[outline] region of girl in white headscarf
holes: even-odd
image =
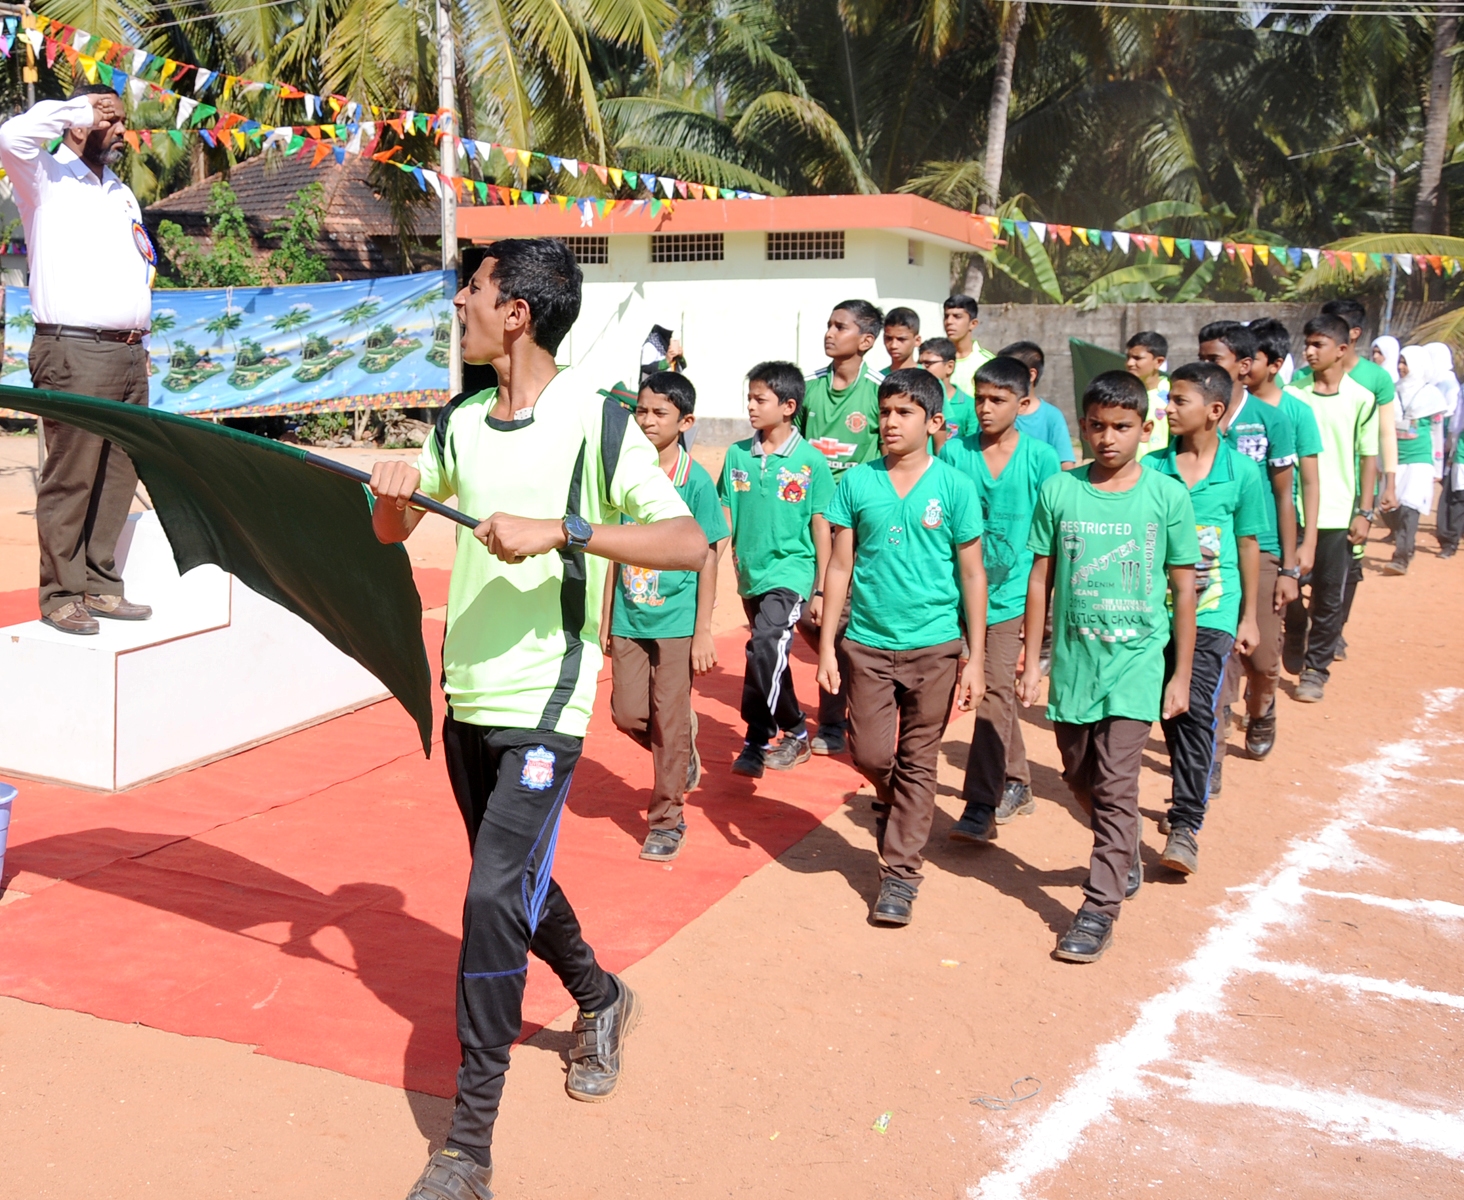
[[[1437,417],[1448,409],[1447,401],[1436,383],[1442,364],[1437,356],[1421,345],[1409,345],[1402,349],[1399,358],[1399,381],[1397,393],[1399,412],[1397,426],[1399,462],[1396,486],[1399,508],[1385,517],[1396,536],[1393,560],[1383,566],[1383,574],[1405,575],[1414,552],[1419,520],[1431,510],[1435,477],[1432,435],[1432,427]]]
[[[1400,351],[1400,342],[1391,336],[1383,335],[1373,340],[1371,356],[1374,362],[1383,367],[1396,385],[1399,377],[1398,362]]]
[[[1453,351],[1447,344],[1440,342],[1425,343],[1424,348],[1433,355],[1436,367],[1435,385],[1443,395],[1446,405],[1443,416],[1447,419],[1452,417],[1456,428],[1461,402],[1464,398],[1454,367]],[[1435,479],[1442,479],[1444,468],[1444,420],[1435,420],[1433,424],[1433,440]]]

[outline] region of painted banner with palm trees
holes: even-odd
[[[252,416],[366,408],[409,407],[444,403],[448,397],[448,362],[454,281],[451,272],[441,272],[297,286],[166,290],[154,293],[150,355],[150,407],[177,413]],[[26,288],[6,287],[4,357],[0,377],[7,386],[29,387],[27,358],[35,324]]]

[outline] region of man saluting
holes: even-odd
[[[43,101],[0,126],[0,159],[12,184],[28,243],[30,305],[36,321],[29,363],[33,386],[147,406],[149,388],[147,347],[155,257],[135,196],[110,168],[122,159],[125,115],[121,100],[105,85],[81,85],[66,101]],[[39,484],[36,513],[40,554],[40,605],[43,621],[66,633],[97,634],[98,618],[147,620],[152,609],[127,601],[113,555],[138,481],[133,463],[119,447],[98,436],[55,422],[46,424],[48,453]],[[45,146],[59,136],[63,141],[53,156]]]
[[[374,531],[382,542],[402,542],[423,516],[410,502],[416,489],[439,501],[457,495],[461,508],[485,518],[472,532],[459,528],[442,662],[448,709],[442,732],[448,778],[466,825],[472,854],[457,991],[458,1030],[462,1051],[456,1106],[445,1147],[432,1156],[407,1200],[490,1200],[492,1175],[491,1140],[512,1044],[518,1036],[529,951],[548,962],[579,1006],[566,1091],[578,1101],[605,1101],[618,1084],[623,1041],[638,1019],[638,997],[600,966],[552,872],[559,820],[585,736],[601,663],[598,628],[608,561],[665,571],[701,569],[708,542],[626,408],[602,396],[573,370],[559,371],[553,355],[580,312],[582,275],[569,249],[556,240],[498,240],[456,300],[465,362],[494,366],[500,386],[458,398],[445,408],[415,467],[404,462],[378,463],[372,473]]]

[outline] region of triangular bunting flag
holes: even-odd
[[[1110,231],[1100,231],[1100,235],[1104,249],[1112,251],[1115,241],[1114,234]]]
[[[603,185],[608,183],[609,169],[605,166],[596,164],[592,167],[596,175],[600,180]]]
[[[1016,232],[1016,223],[1014,219],[1008,218],[1003,218],[1000,222],[1001,230],[1010,236]]]
[[[1193,254],[1193,244],[1190,239],[1178,238],[1175,243],[1183,258],[1190,259]]]
[[[1176,245],[1176,239],[1173,237],[1160,235],[1159,240],[1167,257],[1173,257]]]
[[[1131,236],[1128,232],[1120,231],[1114,231],[1113,236],[1114,240],[1124,254],[1129,254],[1131,246]]]
[[[1252,244],[1239,244],[1237,248],[1242,259],[1248,267],[1253,265],[1256,247]]]
[[[1269,253],[1270,249],[1267,245],[1261,244],[1257,244],[1254,249],[1257,256],[1262,265],[1267,265],[1269,261]]]
[[[181,129],[187,122],[193,111],[197,106],[197,102],[188,98],[180,97],[178,101],[176,120],[176,127]]]
[[[1367,254],[1354,252],[1352,256],[1357,270],[1362,273],[1366,270],[1367,262]]]
[[[1414,255],[1409,254],[1398,254],[1394,256],[1399,266],[1408,274],[1412,275]]]
[[[1089,232],[1086,228],[1080,227],[1074,227],[1073,232],[1079,239],[1085,245],[1089,244]]]
[[[1062,241],[1064,245],[1070,245],[1073,231],[1072,227],[1067,225],[1052,225],[1051,227]]]
[[[1308,258],[1313,269],[1315,269],[1318,265],[1320,254],[1319,250],[1312,248],[1304,248],[1303,252]]]
[[[1031,229],[1040,244],[1045,240],[1048,227],[1047,223],[1041,222],[1031,222]]]
[[[610,180],[617,189],[621,187],[626,173],[618,168],[610,167],[606,169]]]

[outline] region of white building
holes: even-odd
[[[585,273],[582,315],[558,354],[562,363],[585,369],[605,385],[636,380],[642,343],[654,323],[679,335],[698,394],[699,441],[716,444],[746,435],[744,373],[761,359],[790,359],[809,374],[825,365],[823,335],[830,309],[840,300],[863,297],[887,310],[903,304],[920,314],[922,336],[941,336],[942,302],[950,292],[950,253],[991,247],[992,237],[984,221],[913,195],[881,195],[680,202],[652,217],[646,210],[597,218],[586,228],[578,210],[553,205],[470,207],[458,209],[458,236],[482,245],[504,237],[553,236],[568,239]],[[889,364],[880,341],[867,359],[877,369]]]

